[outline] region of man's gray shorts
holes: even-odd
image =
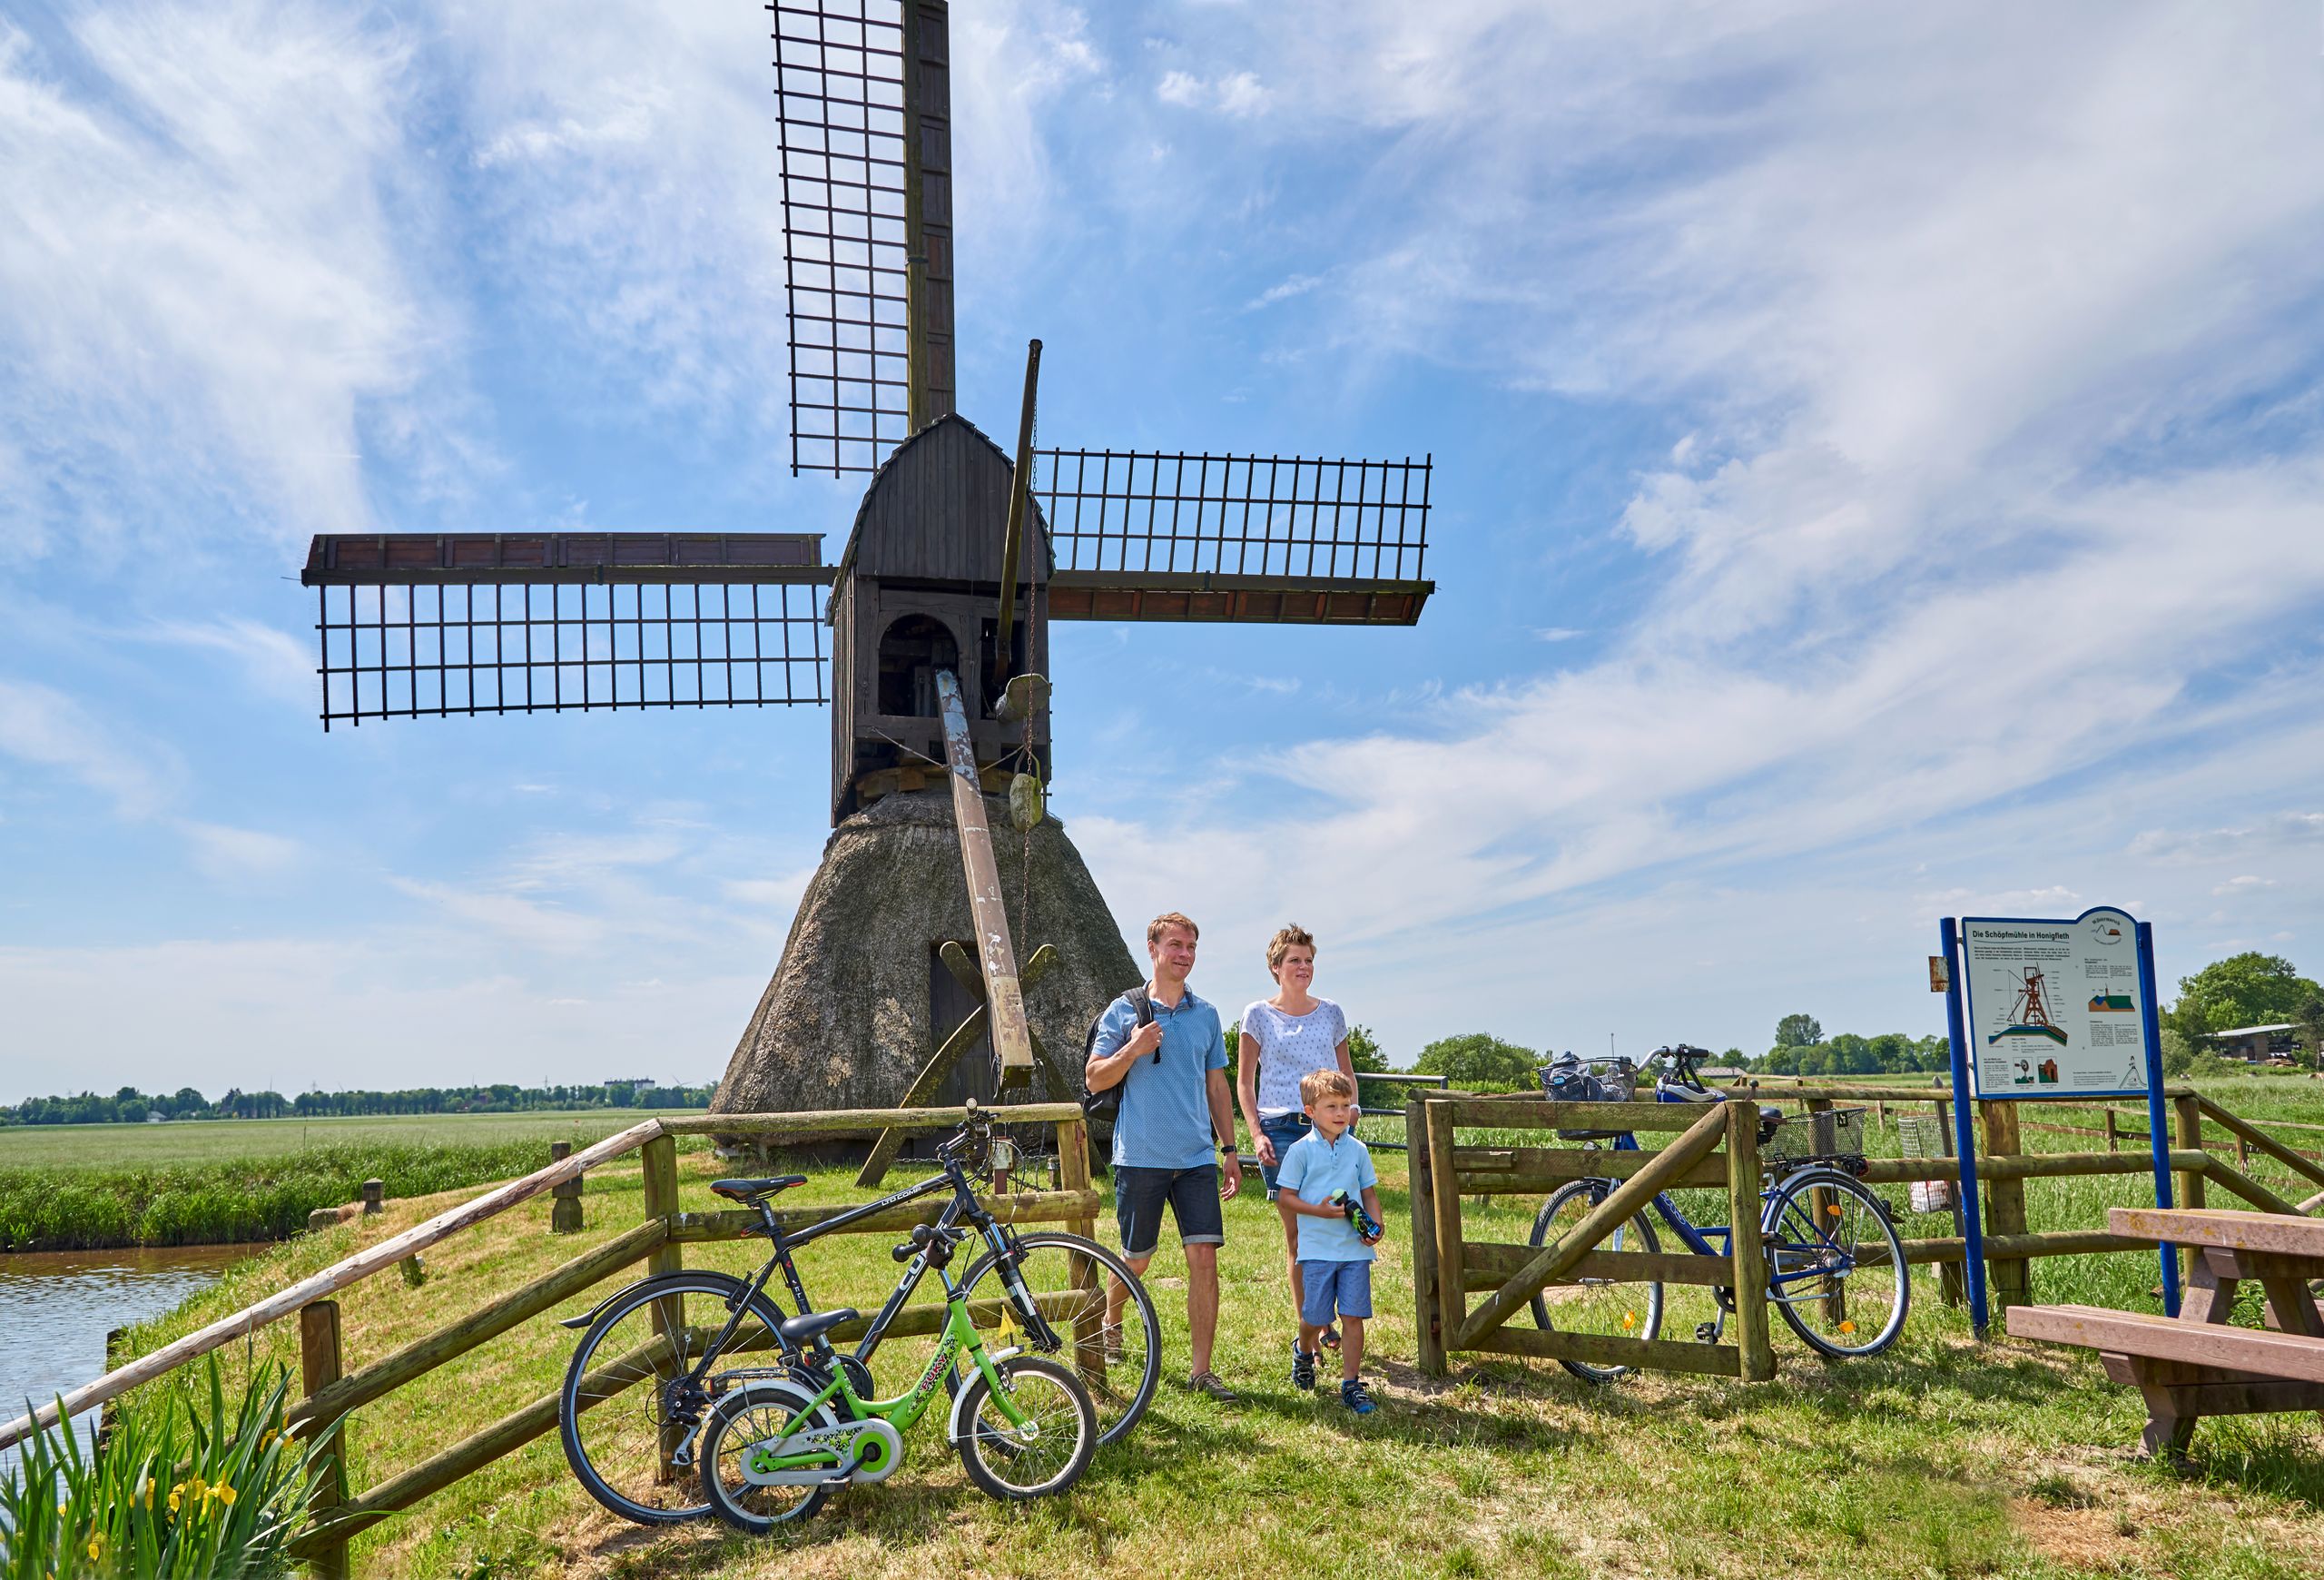
[[[1152,1256],[1158,1244],[1163,1209],[1167,1202],[1184,1245],[1224,1244],[1218,1168],[1212,1164],[1186,1169],[1150,1168],[1118,1165],[1112,1170],[1123,1255],[1135,1259]]]

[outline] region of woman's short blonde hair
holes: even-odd
[[[1295,923],[1290,923],[1278,930],[1268,944],[1265,956],[1268,970],[1272,973],[1279,970],[1289,950],[1295,947],[1306,947],[1313,955],[1315,941],[1311,933]]]

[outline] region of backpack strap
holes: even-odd
[[[1134,1012],[1134,1028],[1152,1023],[1155,1020],[1150,994],[1146,983],[1142,982],[1122,995],[1130,1002]],[[1151,1062],[1159,1063],[1161,1050],[1158,1042],[1151,1057]]]

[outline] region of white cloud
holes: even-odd
[[[1295,273],[1257,295],[1246,304],[1246,311],[1258,310],[1312,292],[1324,282],[1321,275]]]
[[[2272,852],[2287,847],[2324,843],[2324,813],[2282,811],[2247,825],[2180,834],[2160,829],[2142,831],[2130,842],[2126,851],[2132,856],[2170,863],[2199,862]]]
[[[304,864],[309,854],[300,841],[267,832],[181,819],[177,826],[188,839],[194,865],[215,882],[231,884],[276,879]]]
[[[52,688],[33,683],[0,679],[0,753],[59,774],[107,797],[119,815],[135,820],[153,815],[169,800],[178,765],[175,754],[153,742],[131,742],[91,716],[79,701]]]
[[[210,621],[156,621],[128,633],[135,638],[222,654],[235,661],[253,688],[276,698],[312,707],[320,696],[316,655],[305,643],[273,627],[253,619],[231,617]]]
[[[1231,119],[1248,119],[1263,114],[1271,103],[1270,92],[1256,73],[1246,70],[1224,73],[1208,80],[1177,68],[1164,74],[1156,84],[1156,97],[1165,104],[1186,109],[1213,109]]]
[[[409,261],[427,228],[426,194],[403,183],[409,35],[310,5],[233,4],[119,5],[71,18],[74,77],[65,78],[24,32],[0,23],[0,426],[18,435],[15,469],[31,473],[37,486],[0,491],[0,551],[45,553],[63,534],[103,557],[133,541],[173,541],[197,518],[286,540],[309,528],[361,528],[370,518],[359,457],[371,430],[419,456],[444,443],[436,420],[397,404],[436,388],[448,320],[415,285]]]

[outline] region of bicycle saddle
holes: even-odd
[[[835,1327],[855,1318],[859,1314],[855,1308],[845,1308],[803,1314],[784,1318],[778,1325],[780,1335],[788,1346],[798,1347],[811,1344]]]
[[[734,1200],[747,1202],[762,1199],[806,1182],[807,1176],[794,1175],[755,1179],[743,1178],[719,1180],[712,1182],[710,1189],[715,1194]]]

